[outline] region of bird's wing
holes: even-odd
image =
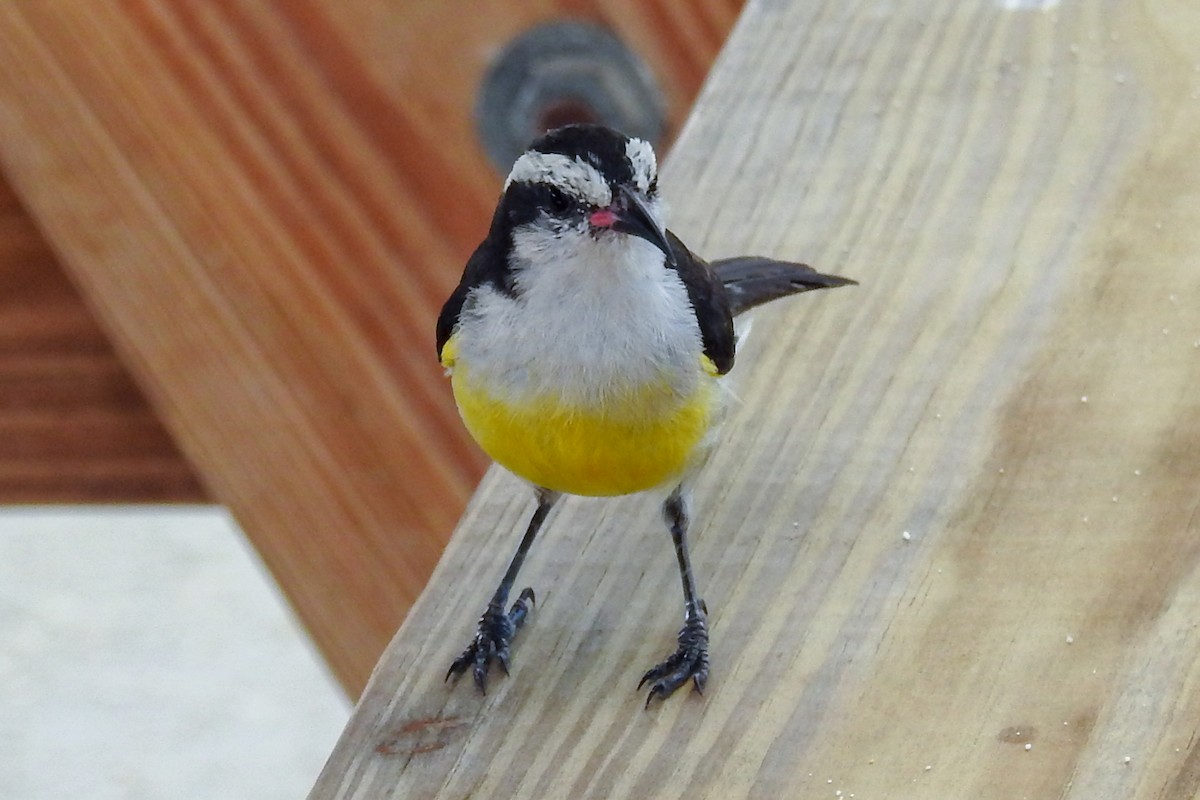
[[[700,330],[705,354],[714,364],[719,374],[725,374],[733,367],[736,343],[729,298],[721,281],[705,261],[689,251],[685,245],[671,232],[666,231],[675,261],[674,267],[685,286],[696,315]]]
[[[470,291],[476,287],[486,283],[491,283],[499,290],[508,293],[512,293],[511,278],[511,271],[504,257],[502,248],[496,246],[491,235],[478,246],[467,263],[459,284],[444,304],[439,315],[436,327],[436,343],[439,360],[441,360],[444,346],[450,338],[458,324],[459,318]]]
[[[785,262],[757,256],[742,256],[712,262],[711,269],[727,293],[731,312],[734,316],[769,301],[789,295],[812,290],[857,284],[853,280],[837,276],[823,274],[804,264]]]

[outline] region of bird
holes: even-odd
[[[553,506],[565,495],[609,497],[656,491],[662,499],[662,514],[673,543],[683,590],[684,620],[673,652],[643,674],[637,688],[648,685],[646,704],[668,697],[690,680],[701,694],[710,676],[708,609],[697,587],[687,542],[694,480],[714,444],[732,394],[723,383],[734,364],[737,343],[733,317],[766,302],[800,292],[855,284],[851,279],[821,273],[806,265],[750,255],[706,262],[666,228],[655,153],[648,141],[596,124],[574,124],[549,131],[532,142],[511,167],[485,238],[467,261],[460,281],[440,311],[436,327],[437,352],[465,427],[487,455],[531,486],[537,504],[517,547],[464,652],[451,663],[445,681],[470,673],[484,695],[493,662],[508,675],[513,641],[537,598],[527,587],[508,605],[520,569]]]

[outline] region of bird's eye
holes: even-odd
[[[570,198],[562,190],[555,188],[550,188],[548,195],[548,206],[551,211],[560,214],[564,213],[570,209],[572,205]]]

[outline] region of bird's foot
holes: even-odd
[[[486,694],[487,675],[493,658],[498,662],[505,675],[509,674],[511,641],[524,622],[530,607],[536,601],[532,588],[525,588],[506,614],[500,603],[494,602],[490,604],[480,620],[474,640],[450,666],[445,678],[458,677],[471,668],[475,683],[481,692]]]
[[[688,605],[684,626],[678,634],[678,649],[665,660],[645,673],[638,685],[639,690],[646,683],[650,684],[646,707],[656,697],[664,700],[691,678],[698,693],[703,693],[709,670],[707,618],[704,602]]]

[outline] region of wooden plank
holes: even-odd
[[[739,365],[741,405],[699,486],[693,555],[713,625],[713,672],[705,697],[683,695],[643,712],[637,676],[672,646],[680,601],[673,558],[652,499],[569,500],[551,521],[522,575],[541,601],[517,640],[511,677],[493,680],[488,696],[442,682],[445,667],[463,646],[533,504],[512,477],[493,472],[476,495],[430,583],[381,662],[311,797],[718,798],[766,797],[1185,798],[1200,791],[1200,641],[1194,631],[1200,608],[1200,226],[1195,225],[1200,159],[1200,7],[1176,2],[936,2],[758,2],[749,4],[666,168],[676,230],[712,257],[750,251],[799,258],[862,281],[860,288],[798,298],[762,312]]]
[[[0,443],[0,503],[206,502],[207,493],[148,405],[33,222],[5,180],[0,175]]]
[[[474,138],[473,107],[479,79],[502,44],[532,24],[567,12],[637,33],[636,44],[657,52],[666,7],[601,2],[478,3],[467,16],[447,4],[246,0],[94,3],[32,1],[0,5],[0,161],[111,334],[160,414],[217,499],[230,507],[289,596],[341,681],[355,694],[426,580],[485,463],[462,429],[433,354],[433,321],[468,255],[486,228],[500,181]],[[719,23],[691,30],[671,61],[649,53],[675,121],[681,119],[721,38]]]
[[[293,40],[253,22],[220,24],[223,7],[35,3],[5,6],[0,21],[4,31],[5,159],[11,176],[141,377],[163,418],[220,500],[231,507],[291,597],[337,673],[353,692],[435,563],[442,539],[476,475],[465,442],[453,439],[454,412],[439,401],[440,381],[418,331],[431,323],[429,286],[395,268],[404,255],[372,222],[386,203],[415,222],[406,245],[447,259],[453,250],[426,221],[411,190],[398,188],[383,153],[348,128],[338,97],[297,85],[307,74],[246,63],[253,57],[301,57]],[[306,115],[329,121],[305,137]],[[343,172],[341,163],[363,157],[369,164]]]

